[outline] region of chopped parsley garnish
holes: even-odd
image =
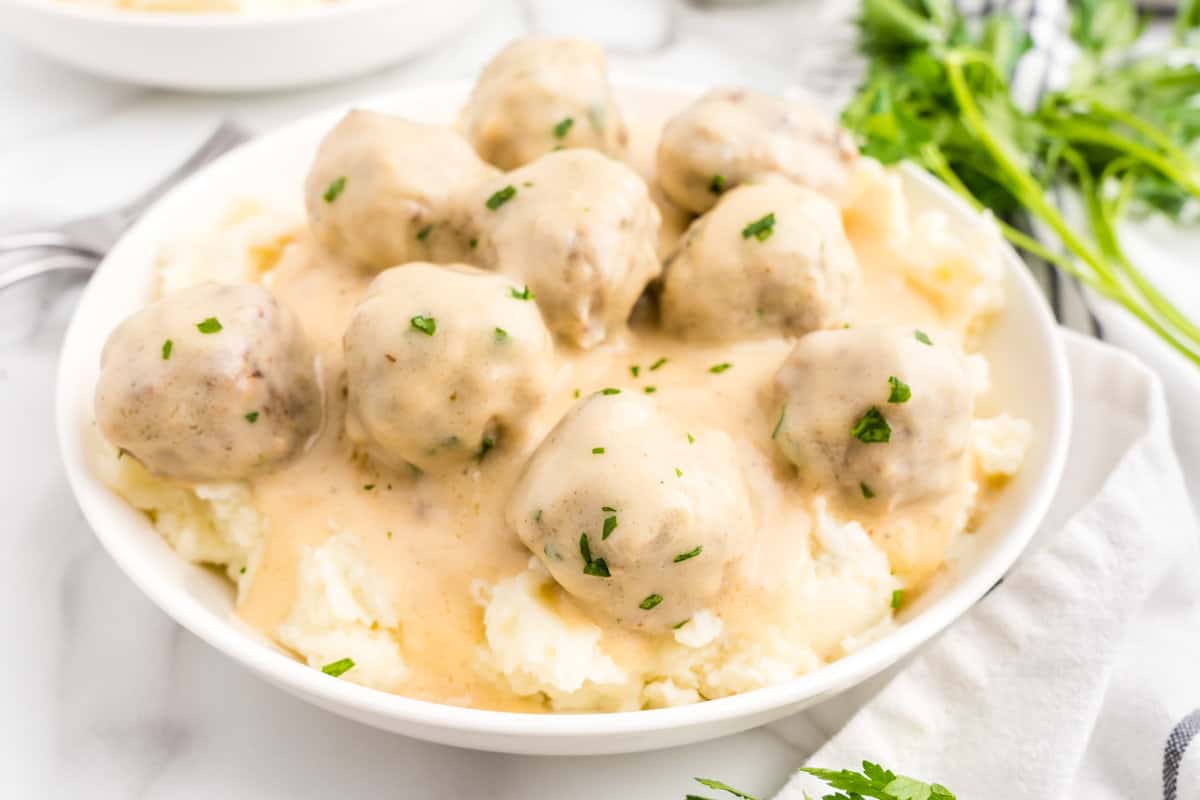
[[[689,444],[694,444],[695,440],[695,439],[692,434],[688,433],[686,433],[687,441],[688,439]]]
[[[331,183],[323,194],[323,198],[326,203],[333,203],[343,191],[346,185],[347,180],[346,176],[340,176]]]
[[[560,121],[554,126],[553,131],[554,137],[558,139],[564,139],[568,134],[574,124],[574,119],[571,117],[566,117]]]
[[[122,447],[119,447],[117,453],[117,460],[121,460],[125,456],[130,454],[130,451]]]
[[[620,389],[611,387],[608,387],[601,390],[601,394],[608,396],[615,395],[620,393]]]
[[[676,467],[674,469],[675,475],[676,473],[677,478],[681,478],[683,474],[682,470],[680,468]]]
[[[489,451],[495,447],[495,439],[489,435],[485,435],[482,437],[480,449],[476,454],[476,458],[478,461],[482,461]]]
[[[476,249],[478,245],[478,238],[472,237],[469,241],[469,245],[470,249]]]
[[[650,610],[658,606],[664,600],[660,594],[655,593],[647,596],[638,606],[643,610]]]
[[[784,421],[786,410],[786,406],[782,408],[777,422],[771,434],[771,438],[775,439],[782,427]]]
[[[776,221],[775,215],[772,211],[761,218],[750,223],[742,230],[742,236],[744,240],[753,237],[759,241],[764,241],[772,235],[774,226]]]
[[[918,341],[926,345],[932,346],[933,343],[928,335],[923,331],[917,328],[914,332],[914,338]]]
[[[862,495],[865,499],[872,499],[876,496],[874,491],[871,488],[871,487],[864,482],[860,482],[860,488]]]
[[[247,569],[246,565],[239,568],[239,574],[245,574]]]
[[[173,341],[170,339],[166,339],[162,345],[161,354],[162,360],[169,360],[172,354],[173,348]]]
[[[512,298],[526,301],[533,300],[534,296],[526,284],[523,289],[524,290],[519,291],[514,287],[510,287],[510,293]]]
[[[494,330],[494,337],[496,342],[503,342],[508,339],[509,335],[506,330],[497,326]]]
[[[393,538],[393,533],[390,529],[386,533],[386,535],[389,540]]]
[[[587,532],[581,533],[579,545],[582,558],[584,562],[583,572],[588,575],[600,577],[610,577],[610,572],[605,560],[602,558],[593,559],[590,549]]]
[[[725,190],[726,186],[726,180],[724,176],[720,174],[715,174],[711,180],[708,188],[711,193],[720,195]]]
[[[605,454],[605,448],[601,446],[602,447],[593,447],[591,451],[593,455],[598,455]]]
[[[679,622],[672,626],[672,630],[678,630],[691,621],[690,617]]]
[[[196,324],[198,331],[203,334],[212,334],[220,332],[223,327],[216,317],[210,317]]]
[[[657,391],[657,387],[650,385],[646,385],[643,390],[645,394],[652,394]]]
[[[436,321],[433,317],[422,316],[418,315],[411,318],[410,322],[413,329],[421,332],[426,335],[431,336],[435,334],[437,326]]]
[[[517,193],[517,188],[510,184],[490,195],[485,204],[488,209],[494,211],[498,209],[513,198]]]
[[[640,369],[640,365],[631,365],[629,369],[630,369],[631,375],[635,378],[639,377]]]
[[[539,508],[535,512],[534,516],[535,522],[540,522],[543,514],[543,510]]]
[[[573,394],[574,398],[576,399],[580,398],[581,394],[581,390],[579,388],[575,388]]]
[[[244,415],[245,420],[250,424],[254,424],[257,420],[259,416],[258,410],[249,412]]]
[[[902,404],[908,401],[911,397],[911,390],[909,386],[894,376],[889,376],[888,381],[890,388],[890,393],[888,398],[888,402],[894,404]]]
[[[323,673],[333,677],[338,677],[350,670],[356,665],[352,658],[343,658],[325,665],[321,669]]]
[[[679,563],[695,557],[701,554],[703,547],[701,544],[691,550],[677,555],[673,559],[673,563]]]
[[[376,484],[372,483],[370,484],[364,484],[362,488],[366,491],[371,491],[376,488]]]
[[[902,607],[904,599],[904,592],[901,588],[893,591],[891,599],[891,608],[898,610]]]
[[[854,425],[851,430],[851,435],[864,443],[886,443],[890,441],[891,427],[877,407],[872,406]]]
[[[665,365],[669,360],[665,357],[661,357],[653,363],[649,368],[652,371],[658,370],[661,367]]]
[[[604,519],[602,534],[602,540],[606,540],[616,528],[618,523],[616,516],[609,516]]]
[[[733,365],[727,362],[716,364],[710,367],[708,371],[714,374],[719,374],[730,369]]]
[[[616,513],[616,508],[609,506],[602,506],[602,512],[611,513]]]
[[[417,231],[416,237],[418,240],[423,241],[428,237],[431,232],[433,228],[433,224],[427,224]]]

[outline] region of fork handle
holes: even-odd
[[[60,232],[52,231],[30,232],[5,235],[0,235],[0,255],[26,249],[47,249],[60,250],[81,255],[98,258],[104,254],[93,248],[71,239]]]
[[[84,258],[68,255],[59,255],[47,257],[4,270],[0,274],[0,293],[18,284],[49,274],[63,272],[76,272],[89,274],[95,271],[98,262],[93,258]]]

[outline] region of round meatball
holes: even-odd
[[[471,200],[478,239],[477,257],[482,265],[509,275],[532,291],[551,330],[566,342],[588,349],[604,340],[610,332],[625,325],[633,307],[646,285],[659,274],[661,267],[655,251],[660,217],[643,180],[624,164],[587,149],[551,153],[525,167],[485,183]]]
[[[335,258],[374,272],[419,259],[440,262],[461,261],[469,251],[469,236],[463,232],[458,200],[463,192],[496,172],[480,160],[468,143],[452,130],[368,111],[356,110],[349,113],[323,140],[307,177],[305,192],[310,228],[319,244]]]
[[[778,181],[738,188],[722,198],[716,207],[693,223],[669,260],[660,303],[663,327],[685,338],[711,342],[777,336],[798,336],[816,329],[840,326],[859,271],[855,254],[846,236],[838,209],[821,195],[791,183]]]
[[[834,121],[807,105],[744,89],[718,88],[708,92],[667,123],[660,138],[657,159],[659,180],[667,196],[679,205],[700,214],[712,207],[723,192],[745,182],[775,174],[836,198],[847,189],[851,166],[858,156],[852,137]]]
[[[261,286],[204,284],[167,295],[123,321],[111,334],[102,351],[100,375],[95,394],[96,423],[107,440],[140,461],[151,472],[163,477],[193,482],[243,479],[276,469],[301,453],[319,430],[322,420],[322,396],[313,352],[295,315]]]
[[[508,503],[507,519],[525,544],[540,559],[563,589],[595,612],[611,616],[628,628],[665,632],[713,603],[723,584],[728,566],[744,551],[753,528],[747,491],[733,441],[721,430],[696,430],[690,435],[647,397],[606,392],[583,399],[559,422],[531,458]]]
[[[519,40],[500,52],[484,69],[461,116],[461,125],[481,158],[504,169],[515,169],[554,149],[578,147],[595,149],[618,157],[624,153],[629,136],[608,80],[606,59],[602,49],[593,43],[575,39],[528,38]]]
[[[782,403],[773,437],[786,457],[798,467],[802,476],[820,489],[838,488],[845,499],[882,511],[918,500],[944,496],[961,487],[967,478],[969,437],[975,394],[965,358],[956,346],[932,340],[926,333],[908,328],[867,327],[815,332],[799,340],[774,379]]]
[[[461,265],[438,266],[418,263],[387,270],[376,278],[354,312],[344,339],[348,390],[347,430],[352,440],[363,444],[375,459],[396,469],[408,464],[426,471],[445,471],[483,460],[489,451],[522,432],[523,419],[543,400],[554,372],[553,342],[534,303],[521,298],[509,279]]]

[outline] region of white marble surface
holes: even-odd
[[[10,456],[0,478],[0,510],[8,556],[0,560],[0,687],[0,780],[5,798],[255,798],[460,797],[683,798],[693,775],[713,775],[765,796],[774,790],[834,723],[818,713],[775,732],[761,730],[678,750],[624,757],[541,759],[474,753],[403,739],[336,718],[260,682],[172,623],[123,576],[94,540],[64,484],[52,427],[52,396],[57,348],[73,301],[70,292],[48,306],[37,303],[39,292],[24,290],[0,298],[0,438]],[[828,46],[830,30],[811,23],[822,11],[813,0],[708,12],[665,2],[560,3],[548,0],[521,4],[498,1],[448,48],[348,83],[274,95],[190,96],[112,84],[51,63],[0,37],[0,231],[63,220],[116,203],[167,170],[226,115],[260,130],[324,106],[426,80],[470,76],[502,43],[526,30],[587,33],[610,47],[616,70],[709,82],[737,82],[778,90],[801,80],[823,85],[827,75],[797,75],[806,49]]]

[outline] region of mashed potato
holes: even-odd
[[[786,592],[788,626],[770,625],[766,631],[733,631],[713,612],[703,609],[638,657],[623,661],[621,648],[607,644],[598,626],[566,618],[555,610],[563,595],[539,561],[532,558],[526,571],[489,586],[476,586],[476,599],[483,608],[486,642],[481,649],[481,663],[500,673],[513,691],[521,695],[544,694],[551,710],[628,710],[679,705],[738,693],[780,682],[808,672],[851,651],[891,628],[892,594],[901,585],[891,573],[887,558],[858,522],[839,522],[820,500],[815,503],[811,546],[801,554]]]
[[[355,665],[342,675],[347,680],[387,691],[401,689],[408,672],[401,650],[401,629],[396,607],[395,586],[373,569],[354,534],[336,533],[320,546],[306,548],[299,567],[299,584],[289,617],[277,630],[278,641],[302,655],[309,665],[319,668],[349,657]]]
[[[171,13],[225,13],[258,14],[320,7],[337,0],[64,0],[75,4],[129,11]]]

